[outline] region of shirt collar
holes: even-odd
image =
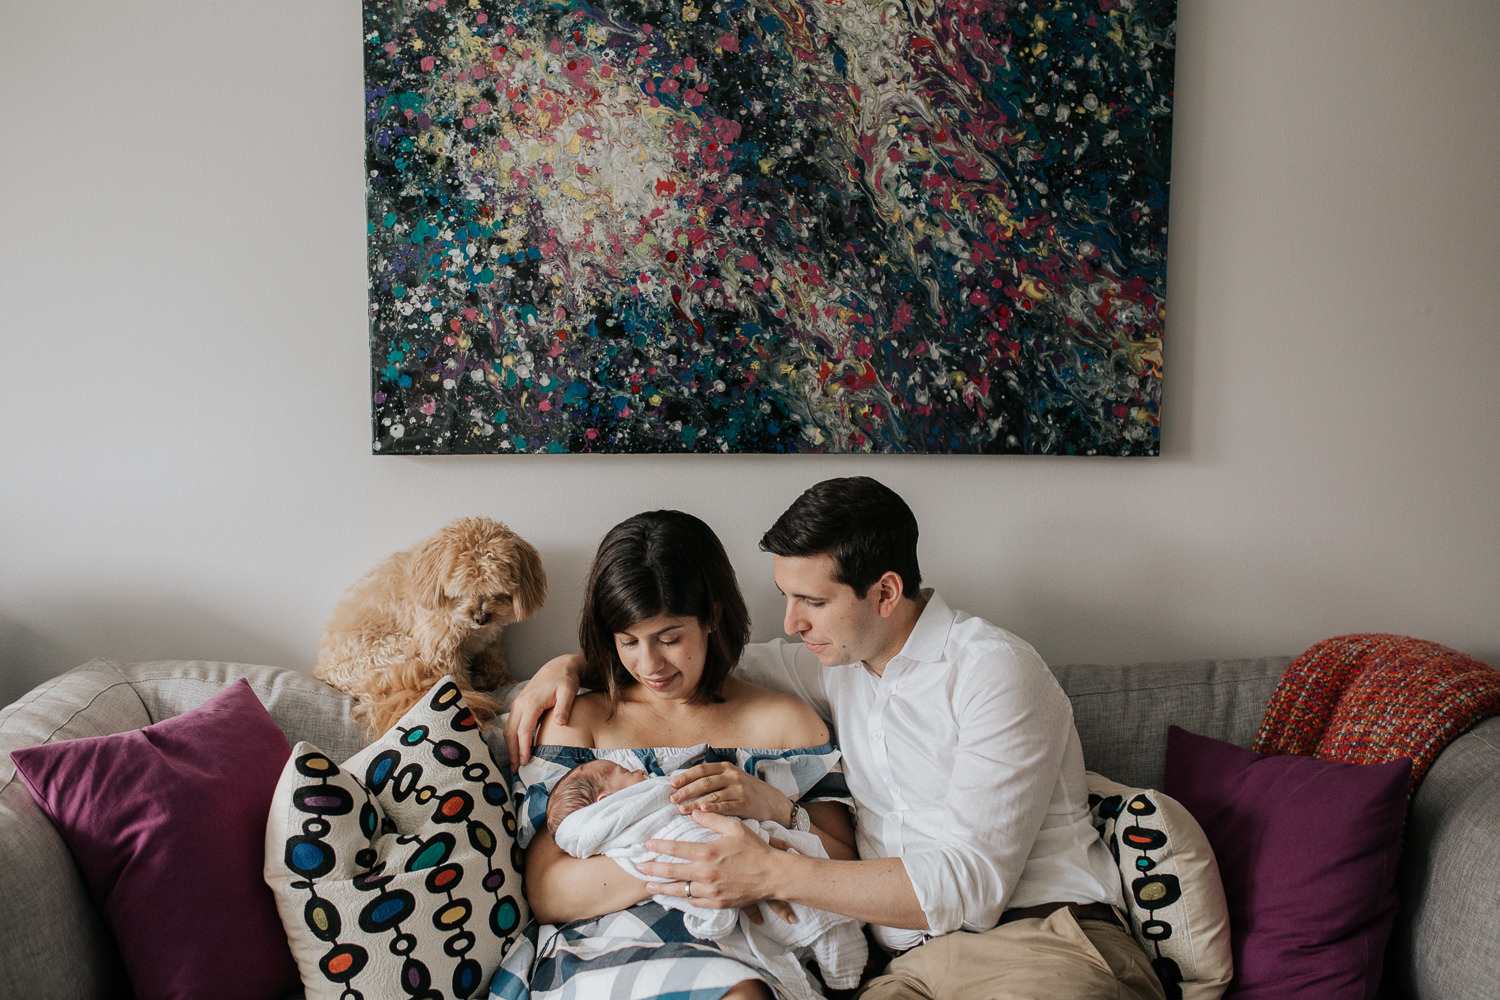
[[[899,658],[920,662],[933,662],[942,658],[956,615],[935,591],[929,588],[922,591],[927,602],[905,643],[892,662]]]

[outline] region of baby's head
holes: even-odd
[[[546,813],[548,830],[555,835],[557,828],[566,817],[578,809],[592,804],[612,793],[646,779],[644,771],[634,771],[608,760],[596,759],[574,767],[556,783],[550,795]]]

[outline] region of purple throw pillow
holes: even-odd
[[[70,849],[95,900],[111,926],[138,1000],[205,997],[265,1000],[297,990],[301,982],[271,892],[262,879],[265,826],[274,789],[291,751],[287,739],[243,678],[196,709],[136,731],[59,742],[11,752],[19,773]]]
[[[1411,765],[1405,758],[1382,764],[1358,765],[1309,757],[1262,754],[1174,727],[1169,728],[1164,791],[1184,805],[1204,829],[1218,862],[1228,903],[1235,976],[1225,997],[1246,1000],[1366,1000],[1376,995],[1396,907],[1395,879],[1404,822]]]

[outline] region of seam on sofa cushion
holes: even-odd
[[[1472,728],[1463,735],[1471,736],[1475,739],[1483,743],[1492,750],[1500,752],[1500,745],[1493,741],[1484,734],[1478,732]]]
[[[243,678],[258,695],[263,695],[262,700],[282,692],[289,692],[297,696],[304,696],[332,703],[348,700],[349,696],[334,689],[320,690],[298,686],[294,683],[282,683],[279,678],[268,684],[244,675],[236,675],[235,680]],[[165,681],[179,681],[211,686],[217,689],[223,685],[209,677],[143,673],[129,678],[125,681],[134,687],[143,684],[152,685]],[[297,674],[287,670],[296,676],[310,676]],[[154,722],[160,720],[152,716]]]
[[[258,664],[245,664],[234,662],[201,660],[197,661],[143,661],[125,665],[135,669],[125,678],[127,683],[136,684],[180,680],[214,684],[213,680],[200,674],[186,675],[179,672],[181,662],[193,662],[215,667],[242,668],[234,674],[235,678],[244,677],[254,690],[267,693],[287,691],[331,702],[350,700],[348,695],[314,678],[309,674],[290,668]],[[275,671],[277,675],[268,682],[255,678],[244,672],[246,666],[266,671]],[[142,669],[154,663],[162,663],[161,670]],[[314,681],[318,683],[302,687],[300,681]],[[285,680],[293,677],[301,679],[297,681]]]
[[[1242,683],[1226,679],[1224,680],[1207,680],[1192,682],[1185,681],[1153,685],[1136,685],[1128,684],[1106,689],[1068,694],[1070,698],[1077,699],[1116,696],[1124,691],[1153,693],[1162,691],[1207,688],[1241,687]]]
[[[120,686],[131,687],[131,681],[123,675],[117,662],[95,659],[56,676],[52,681],[58,683],[69,673],[87,668],[113,672],[120,678],[116,681],[109,682],[97,689],[87,702],[79,706],[63,720],[57,723],[40,743],[29,744],[33,746],[47,745],[54,741],[58,732],[70,724],[81,714],[91,709],[97,700]],[[0,794],[8,789],[18,779],[18,773],[12,765],[12,773],[4,783],[0,783]],[[131,692],[136,698],[146,716],[150,719],[150,714],[140,696],[133,688]],[[44,682],[41,686],[52,687]]]
[[[120,675],[119,662],[96,657],[53,676],[43,680],[6,706],[0,710],[0,729],[22,708],[30,705],[48,695],[71,674],[92,669],[111,670]]]

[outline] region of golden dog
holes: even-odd
[[[334,608],[319,644],[313,675],[358,699],[355,711],[377,735],[387,730],[443,675],[453,675],[475,717],[484,722],[502,707],[487,691],[509,681],[499,638],[507,625],[536,613],[546,598],[546,578],[537,550],[501,523],[481,516],[454,520],[427,541],[386,558],[349,587]]]

